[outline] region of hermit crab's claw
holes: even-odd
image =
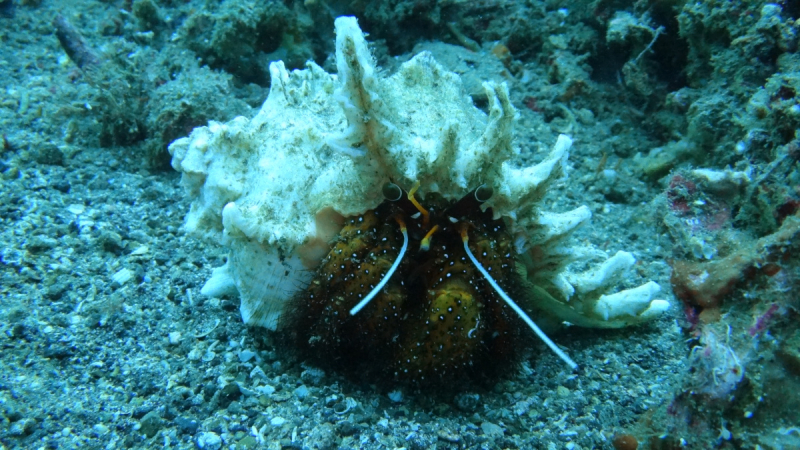
[[[467,228],[465,224],[460,230],[465,252],[478,270],[497,293],[518,315],[537,335],[548,347],[573,369],[577,368],[577,364],[551,340],[545,334],[515,302],[507,295],[475,257],[469,248],[468,240]]]

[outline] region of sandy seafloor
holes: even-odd
[[[210,120],[228,120],[237,114],[253,115],[267,94],[268,80],[209,56],[214,51],[187,44],[181,26],[207,8],[212,18],[220,8],[205,2],[7,0],[0,2],[0,124],[4,143],[0,165],[0,448],[388,448],[481,448],[582,449],[626,447],[619,436],[637,440],[640,448],[800,448],[798,409],[796,265],[789,240],[781,245],[778,276],[752,275],[765,261],[756,261],[736,275],[699,322],[671,292],[671,260],[703,260],[705,243],[715,248],[711,260],[735,253],[734,246],[771,235],[778,227],[731,218],[702,235],[701,245],[666,225],[671,214],[688,221],[681,198],[676,202],[674,175],[698,167],[739,170],[755,178],[771,166],[774,186],[794,187],[794,158],[779,167],[771,163],[791,152],[792,136],[757,154],[734,155],[735,145],[748,135],[745,102],[785,65],[773,64],[741,85],[696,83],[691,73],[679,81],[646,77],[657,69],[647,66],[639,87],[585,68],[584,52],[596,67],[603,54],[570,34],[593,28],[597,40],[617,10],[641,18],[647,13],[675,27],[677,13],[689,15],[683,1],[658,10],[656,2],[588,2],[582,7],[605,15],[594,24],[585,10],[569,17],[570,2],[501,2],[443,2],[441,14],[481,7],[487,25],[455,24],[484,46],[462,74],[467,78],[498,77],[507,81],[520,116],[517,126],[522,161],[539,160],[561,131],[575,138],[568,179],[553,188],[543,206],[559,212],[587,204],[594,220],[573,237],[576,246],[589,243],[612,254],[621,249],[634,253],[638,262],[623,287],[656,280],[672,309],[651,323],[620,330],[566,329],[552,336],[583,368],[576,374],[543,348],[489,390],[471,386],[447,399],[405,389],[399,397],[284,357],[275,351],[271,336],[241,323],[236,297],[207,298],[198,293],[213,268],[223,264],[226,250],[181,231],[189,203],[179,183],[180,175],[163,164],[167,142]],[[387,16],[365,11],[379,62],[389,70],[418,43],[429,40],[469,46],[419,1],[421,32],[396,45],[385,43],[398,30],[374,31],[394,13],[408,15],[399,2],[387,2]],[[152,124],[160,120],[158,97],[200,103],[207,62],[215,71],[238,104],[213,107],[165,132]],[[111,65],[78,68],[55,38],[53,20],[60,13],[81,32],[101,60],[130,61],[116,76]],[[730,361],[699,362],[694,350],[704,329],[726,343],[724,348],[738,353],[744,373],[720,394],[715,369],[730,370]],[[504,50],[495,45],[505,35],[492,29],[506,15],[523,24],[527,15],[561,30],[539,40],[530,32],[531,48],[513,30]],[[641,160],[654,148],[689,139],[706,158],[678,156],[654,175]],[[670,53],[664,48],[645,49],[659,24],[645,21],[650,31],[630,39],[620,63]],[[679,106],[679,87],[692,87],[689,101],[710,103],[706,133],[725,144],[708,143],[691,124],[702,112]],[[755,2],[745,16],[724,15],[734,23],[725,30],[755,29],[764,2]],[[181,54],[185,60],[158,71],[136,59],[137,55]],[[323,33],[304,50],[324,64],[332,35]],[[709,38],[708,54],[693,54],[672,72],[692,71],[693,58],[712,60],[719,42]],[[665,35],[693,50],[701,37],[668,27]],[[168,97],[155,89],[180,78],[169,70],[191,72],[193,85],[183,80]],[[768,134],[794,120],[781,116],[770,122],[770,111],[758,128]],[[795,33],[796,8],[785,8],[779,32]],[[734,204],[741,198],[716,192],[704,198],[689,188],[698,208],[711,197]],[[564,69],[584,75],[581,93],[570,91]],[[287,12],[303,15],[318,2],[285,2]],[[756,333],[746,334],[772,304],[779,305]],[[540,62],[569,58],[560,75]],[[726,107],[739,108],[736,125],[720,119]],[[253,54],[291,54],[273,43]],[[776,53],[791,55],[795,47],[773,42]],[[718,228],[728,229],[724,245],[712,241]],[[775,195],[756,206],[766,215]],[[777,100],[793,102],[794,93],[782,92]],[[795,86],[792,73],[784,73],[785,86]],[[370,10],[361,2],[352,2],[351,10]],[[108,100],[122,91],[118,105]],[[331,13],[348,7],[330,4]]]

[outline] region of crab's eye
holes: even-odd
[[[483,203],[489,200],[493,195],[493,189],[491,185],[483,184],[476,188],[474,192],[474,197],[477,202]]]
[[[388,182],[383,186],[382,191],[385,199],[391,202],[395,202],[399,200],[403,197],[403,190],[398,185],[391,182]]]
[[[407,192],[398,185],[390,181],[383,185],[382,192],[386,200],[395,204],[406,214],[412,218],[417,219],[423,215],[423,223],[427,226],[429,213],[416,199],[414,195],[419,187],[420,183],[418,181],[411,190]]]
[[[472,213],[479,209],[480,205],[490,199],[493,194],[493,188],[489,185],[483,184],[468,193],[446,210],[445,214],[454,224],[459,219]]]

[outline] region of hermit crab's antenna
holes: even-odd
[[[475,257],[469,248],[468,243],[467,226],[463,225],[460,231],[465,251],[472,262],[498,294],[518,315],[538,336],[546,345],[573,369],[577,368],[577,364],[551,340],[545,334],[515,302],[507,295]]]
[[[420,182],[418,180],[408,193],[407,196],[408,201],[410,201],[419,212],[422,216],[423,226],[427,227],[430,219],[430,213],[415,199],[414,195],[420,186]],[[413,215],[412,218],[416,218]]]
[[[354,307],[350,311],[350,315],[355,315],[369,303],[383,288],[399,266],[407,249],[409,240],[406,226],[403,220],[399,216],[394,216],[399,225],[404,239],[403,245],[396,259],[393,264],[378,284]]]

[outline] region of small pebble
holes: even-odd
[[[103,424],[99,423],[93,426],[93,430],[96,435],[99,436],[103,436],[109,433],[109,428]]]
[[[249,361],[255,357],[256,353],[250,350],[243,350],[238,354],[240,362],[244,363]]]
[[[481,428],[484,434],[488,436],[502,436],[504,432],[502,428],[498,425],[491,422],[486,421],[481,424]]]
[[[111,278],[113,283],[118,284],[116,285],[122,286],[133,278],[134,274],[130,269],[124,268],[115,273]]]
[[[213,450],[219,450],[222,446],[222,440],[219,435],[213,432],[202,432],[197,438],[196,442],[198,448],[202,449]]]
[[[301,400],[306,398],[310,393],[309,389],[306,386],[302,385],[300,386],[294,390],[294,394],[297,398]]]
[[[71,213],[75,215],[79,215],[84,213],[85,211],[85,206],[81,204],[70,204],[67,208],[67,210]]]
[[[28,418],[24,418],[17,421],[12,424],[9,430],[11,435],[17,437],[26,436],[32,432],[35,427],[36,423],[35,419]]]
[[[453,433],[447,430],[439,430],[437,433],[438,438],[446,442],[451,443],[459,443],[461,439],[460,435]]]
[[[190,435],[194,435],[197,431],[199,427],[199,422],[194,419],[182,417],[178,417],[173,421],[177,427],[182,433]]]
[[[170,344],[173,345],[177,345],[181,340],[182,333],[176,331],[174,332],[170,332],[168,335],[168,339]]]
[[[275,427],[279,427],[286,423],[286,419],[285,419],[281,417],[275,417],[270,420],[270,424]]]
[[[149,438],[155,436],[161,428],[163,424],[162,420],[157,411],[151,411],[144,416],[140,421],[141,426],[140,431],[144,434]]]
[[[269,395],[273,394],[276,390],[276,388],[270,385],[265,385],[263,386],[259,386],[253,389],[257,392],[263,395]]]

